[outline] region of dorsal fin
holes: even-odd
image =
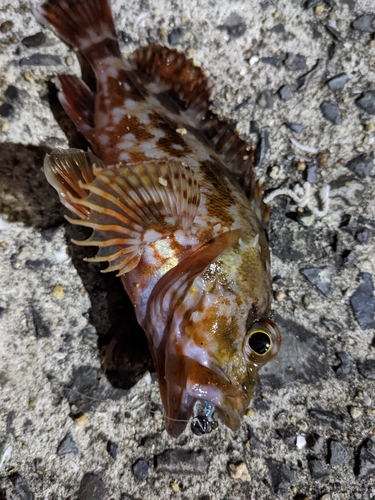
[[[58,192],[65,205],[81,219],[66,218],[73,224],[89,227],[93,229],[92,235],[86,240],[72,242],[85,246],[99,246],[99,253],[88,261],[93,262],[108,261],[109,267],[103,272],[118,271],[118,276],[128,272],[137,266],[142,255],[145,232],[149,229],[160,231],[163,236],[177,227],[187,230],[193,222],[200,202],[200,188],[190,168],[177,161],[145,162],[137,164],[120,164],[115,167],[93,170],[93,176],[88,182],[82,176],[76,165],[77,151],[68,150],[65,155],[60,151],[47,160],[46,174],[49,181]],[[69,190],[61,185],[66,176],[69,180]],[[99,161],[90,153],[80,153],[90,155],[91,162]],[[60,175],[60,171],[64,172],[64,177]]]
[[[249,148],[248,142],[240,139],[237,131],[233,131],[227,123],[219,119],[217,115],[210,110],[210,90],[207,78],[202,69],[194,65],[193,61],[175,49],[152,44],[134,51],[133,57],[138,70],[150,76],[154,79],[159,80],[169,89],[168,96],[178,102],[184,111],[189,110],[189,117],[195,120],[195,126],[208,141],[213,150],[217,153],[225,166],[234,173],[240,184],[244,187],[244,178],[251,173],[254,160],[254,149]]]
[[[134,52],[132,56],[139,70],[155,79],[159,79],[165,85],[170,88],[172,98],[178,98],[185,108],[193,108],[199,113],[205,114],[208,110],[210,94],[207,78],[202,69],[194,65],[192,59],[187,59],[185,55],[174,49],[154,44],[148,46],[139,48]]]

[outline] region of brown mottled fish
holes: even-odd
[[[96,90],[92,91],[79,77],[61,74],[56,78],[61,104],[78,129],[91,144],[93,153],[74,149],[52,151],[46,158],[44,166],[46,177],[74,218],[67,217],[71,223],[93,228],[90,239],[74,243],[99,247],[99,253],[89,262],[109,262],[105,272],[116,270],[134,306],[138,321],[145,331],[158,375],[168,434],[178,437],[195,411],[192,428],[197,435],[208,432],[217,425],[212,415],[216,411],[227,426],[234,430],[240,427],[240,419],[249,403],[259,367],[277,355],[281,335],[272,320],[271,299],[270,255],[264,226],[268,217],[268,206],[264,205],[260,186],[255,182],[252,170],[254,151],[209,110],[209,89],[204,72],[176,50],[156,45],[140,48],[127,60],[121,56],[108,0],[50,0],[36,9],[37,18],[43,23],[51,25],[65,42],[77,48],[90,64],[96,79]]]

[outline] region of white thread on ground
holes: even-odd
[[[319,190],[319,196],[322,206],[322,211],[318,207],[314,194],[312,190],[312,186],[309,182],[305,182],[301,187],[298,183],[294,188],[294,190],[283,188],[277,189],[264,198],[264,203],[268,204],[276,197],[284,195],[289,197],[301,208],[307,207],[314,215],[320,218],[324,217],[329,211],[329,199],[330,187],[329,185],[325,186]]]
[[[293,137],[291,137],[290,140],[294,146],[295,145],[298,148],[304,151],[312,154],[316,154],[319,152],[317,148],[312,147],[308,146],[302,144]]]

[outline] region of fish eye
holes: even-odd
[[[262,330],[254,330],[250,335],[248,340],[250,348],[254,353],[260,356],[264,356],[270,350],[272,345],[272,341],[270,335],[266,332]]]
[[[275,357],[279,350],[281,342],[281,335],[276,325],[271,320],[264,318],[253,323],[248,330],[245,339],[244,351],[248,358],[253,362],[257,364],[263,364]]]

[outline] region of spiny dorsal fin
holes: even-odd
[[[192,107],[198,113],[205,113],[208,109],[210,94],[207,78],[202,69],[194,65],[192,59],[187,59],[185,55],[173,49],[154,44],[137,49],[132,55],[139,70],[156,79],[158,79],[170,89],[182,103],[185,108]]]
[[[249,150],[248,143],[240,139],[237,131],[233,131],[227,123],[219,119],[217,115],[210,110],[210,87],[206,76],[202,69],[194,65],[193,61],[174,49],[152,44],[136,50],[132,55],[138,70],[161,82],[169,89],[167,92],[170,98],[179,103],[183,110],[189,110],[189,117],[195,119],[195,126],[209,142],[211,146],[219,156],[226,167],[235,175],[242,186],[246,173],[251,172],[254,159],[254,150]]]
[[[145,162],[137,164],[121,164],[112,168],[94,170],[95,177],[88,182],[82,179],[76,171],[76,150],[71,159],[67,153],[64,158],[54,156],[53,160],[49,159],[49,169],[48,180],[59,193],[66,206],[81,219],[66,218],[72,223],[92,228],[94,232],[89,239],[82,241],[72,241],[78,245],[99,247],[99,253],[89,262],[100,262],[107,261],[110,265],[104,272],[117,271],[121,275],[130,271],[138,265],[143,251],[145,232],[149,229],[160,231],[163,236],[177,227],[187,230],[193,223],[200,201],[200,188],[190,168],[177,161],[153,162]],[[70,173],[68,167],[70,160],[74,171],[68,178],[74,182],[69,184],[69,189],[64,189],[60,184],[64,177],[52,173],[51,164],[66,167],[63,174]]]
[[[74,203],[71,199],[78,198],[84,198],[89,193],[80,186],[80,182],[85,183],[91,183],[94,179],[94,169],[104,168],[104,164],[90,152],[85,152],[81,150],[72,148],[67,150],[59,149],[53,150],[50,154],[45,157],[44,166],[44,170],[47,180],[56,190],[63,205],[80,218],[87,217],[88,211],[84,206]]]

